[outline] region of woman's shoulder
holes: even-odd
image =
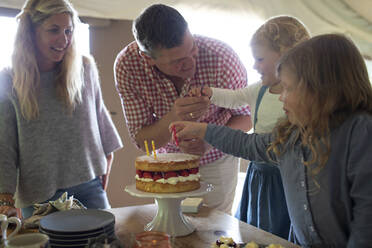
[[[12,71],[10,68],[5,68],[0,71],[0,100],[2,100],[8,96],[11,92],[13,88]]]
[[[99,80],[99,76],[98,71],[95,60],[93,57],[93,56],[84,55],[82,58],[82,62],[85,76],[89,75],[90,80],[94,81],[98,81]]]
[[[83,55],[82,58],[82,63],[85,70],[92,70],[93,67],[94,69],[96,64],[94,58],[91,56],[87,55]]]

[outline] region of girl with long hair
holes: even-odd
[[[294,241],[304,247],[370,247],[372,240],[372,165],[372,144],[371,140],[372,130],[372,90],[365,63],[359,51],[350,39],[338,34],[319,35],[303,42],[287,52],[278,60],[277,71],[282,89],[280,97],[286,116],[277,123],[272,133],[262,134],[248,134],[220,126],[202,123],[178,122],[173,123],[177,130],[178,139],[198,137],[203,138],[210,144],[227,153],[253,161],[274,163],[280,169],[291,223],[293,227]]]

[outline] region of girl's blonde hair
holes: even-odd
[[[313,175],[315,175],[326,165],[330,151],[330,134],[331,130],[338,127],[346,120],[353,115],[362,112],[372,114],[372,89],[367,70],[366,65],[361,54],[352,41],[342,35],[334,34],[328,34],[315,37],[296,46],[281,57],[278,62],[277,69],[279,76],[283,68],[293,74],[296,78],[299,95],[298,98],[302,100],[309,111],[308,122],[303,126],[296,126],[290,123],[287,117],[278,123],[273,131],[275,139],[269,148],[279,155],[284,146],[288,142],[291,135],[298,136],[293,141],[301,140],[302,145],[309,148],[312,153],[311,159],[305,162],[306,166],[315,165],[310,167]]]
[[[251,45],[264,44],[270,47],[274,51],[282,54],[289,49],[302,42],[309,39],[310,35],[307,29],[304,24],[294,17],[288,16],[276,16],[269,19],[261,26],[257,30],[252,37],[251,41]]]
[[[39,109],[37,97],[40,78],[40,73],[37,62],[36,53],[36,46],[34,42],[35,30],[37,26],[42,24],[47,19],[55,14],[68,13],[71,17],[74,30],[79,22],[77,14],[70,3],[66,0],[27,0],[24,5],[21,12],[17,17],[18,23],[18,27],[15,39],[14,51],[12,57],[13,85],[19,101],[21,112],[24,118],[29,120],[37,118],[39,114]],[[71,111],[75,106],[82,101],[83,71],[82,60],[82,56],[77,52],[74,31],[73,33],[71,43],[62,61],[58,66],[57,87],[57,94]]]

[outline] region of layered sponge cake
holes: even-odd
[[[200,188],[199,157],[194,155],[182,153],[165,153],[161,154],[157,154],[156,158],[145,155],[139,157],[135,160],[136,174],[136,188],[143,191],[154,193],[172,193],[192,191]]]

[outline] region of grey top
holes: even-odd
[[[0,72],[0,193],[11,193],[15,194],[16,207],[27,207],[34,203],[45,201],[54,195],[57,189],[70,187],[86,182],[106,173],[107,165],[106,155],[122,147],[122,142],[103,102],[97,70],[94,64],[87,64],[84,69],[85,85],[82,92],[83,102],[76,107],[72,114],[67,111],[65,105],[56,95],[56,85],[55,81],[56,71],[42,73],[38,98],[40,115],[36,120],[26,121],[21,114],[18,100],[12,87],[12,80],[7,71]]]
[[[272,158],[276,161],[282,175],[288,209],[296,237],[300,245],[306,247],[312,246],[329,247],[371,247],[372,241],[372,115],[358,114],[345,121],[340,127],[331,131],[331,152],[325,167],[313,178],[308,172],[302,161],[309,159],[309,149],[304,149],[298,142],[294,145],[284,146],[282,155],[278,157],[271,153]],[[272,140],[272,134],[247,134],[243,132],[209,124],[204,138],[207,142],[226,153],[254,161],[269,161],[266,149]],[[314,179],[321,187],[315,187]],[[293,134],[290,140],[295,139]]]

